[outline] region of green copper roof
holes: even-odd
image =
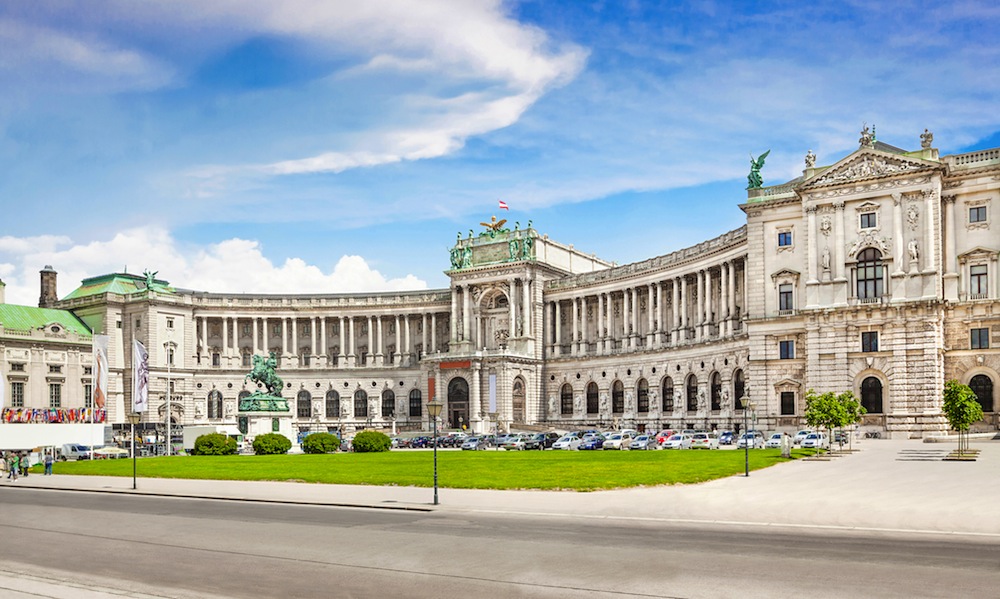
[[[125,295],[146,290],[146,277],[125,273],[115,273],[84,279],[79,287],[63,299],[67,300],[109,293]],[[174,289],[166,281],[155,279],[152,286],[153,291],[159,293],[173,293]]]
[[[7,304],[0,304],[0,322],[6,330],[14,330],[27,331],[41,328],[53,323],[58,323],[64,330],[88,337],[92,336],[89,328],[71,312],[63,310],[40,308]]]

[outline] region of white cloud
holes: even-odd
[[[344,293],[426,289],[426,283],[411,274],[397,279],[388,279],[368,264],[363,257],[344,255],[328,273],[321,266],[310,264],[299,258],[289,258],[278,266],[265,256],[258,241],[234,238],[204,247],[189,248],[177,242],[166,230],[154,226],[122,231],[109,240],[73,245],[67,238],[60,238],[61,250],[51,246],[37,249],[31,239],[0,238],[0,270],[6,284],[6,301],[11,304],[36,305],[39,292],[38,272],[45,265],[52,265],[59,274],[59,295],[66,296],[85,278],[115,272],[139,273],[148,268],[157,270],[159,278],[167,280],[176,287],[213,292],[252,293]]]

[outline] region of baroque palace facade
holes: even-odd
[[[174,424],[236,424],[239,398],[252,390],[244,380],[254,354],[275,353],[297,430],[428,429],[426,402],[443,400],[447,425],[482,432],[495,427],[631,427],[648,430],[670,427],[739,428],[746,415],[762,430],[802,427],[806,391],[854,391],[868,411],[862,426],[903,438],[944,432],[941,399],[945,380],[954,378],[973,387],[987,415],[976,430],[998,429],[995,390],[1000,372],[1000,305],[997,282],[1000,239],[991,204],[1000,201],[1000,148],[940,158],[926,130],[919,151],[906,151],[877,141],[865,129],[858,150],[828,166],[817,166],[810,150],[802,176],[781,185],[748,189],[745,226],[694,246],[632,264],[618,266],[549,239],[530,226],[510,228],[494,217],[482,233],[460,236],[450,252],[449,289],[395,293],[307,295],[226,294],[178,289],[152,276],[112,274],[90,278],[62,300],[56,296],[56,272],[43,269],[40,307],[32,333],[0,328],[5,384],[21,383],[21,406],[49,408],[52,367],[63,364],[74,380],[63,380],[62,407],[84,407],[90,378],[89,332],[111,335],[108,421],[123,422],[131,386],[131,338],[141,340],[149,350],[151,421],[165,419],[168,389]],[[57,312],[87,324],[67,340],[51,330]]]

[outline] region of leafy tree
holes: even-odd
[[[322,433],[312,433],[305,437],[301,443],[302,449],[305,453],[314,454],[333,453],[340,447],[340,439],[333,434],[320,432]]]
[[[353,441],[353,447],[354,451],[359,453],[368,452],[382,452],[389,451],[391,444],[391,439],[383,433],[376,431],[362,431],[356,435]]]
[[[972,423],[983,419],[984,414],[975,394],[969,386],[962,384],[956,380],[950,380],[945,383],[943,399],[943,410],[951,428],[959,432],[959,442],[958,451],[961,456],[968,448],[968,429]]]
[[[811,388],[806,395],[806,405],[805,418],[808,425],[818,429],[826,429],[832,439],[832,430],[836,428],[843,428],[858,422],[865,413],[865,409],[851,391],[845,391],[839,394],[829,391],[818,395]]]
[[[287,437],[278,433],[267,433],[254,438],[253,447],[255,454],[260,455],[272,455],[285,454],[291,449],[292,443]]]
[[[220,433],[209,433],[197,437],[192,451],[192,455],[232,455],[237,453],[237,443],[235,439]]]

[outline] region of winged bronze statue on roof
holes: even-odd
[[[507,231],[503,228],[507,221],[506,219],[497,220],[495,215],[491,217],[491,222],[480,222],[487,230],[480,234],[483,235],[488,235],[494,238],[497,233]]]

